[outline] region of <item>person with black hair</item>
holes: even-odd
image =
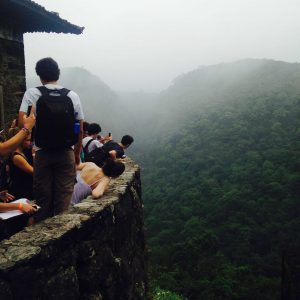
[[[79,96],[74,91],[68,90],[58,84],[60,70],[56,61],[49,57],[39,60],[36,64],[36,72],[40,79],[42,86],[35,88],[29,88],[24,94],[19,113],[19,124],[22,124],[22,118],[29,110],[31,105],[36,108],[36,124],[34,136],[34,147],[35,151],[34,168],[34,194],[37,205],[42,207],[34,217],[34,221],[39,221],[48,217],[61,213],[66,210],[69,206],[76,176],[75,164],[80,164],[80,153],[82,144],[83,122],[84,117]]]
[[[118,158],[123,158],[125,155],[124,150],[128,148],[134,141],[133,137],[129,135],[124,135],[122,138],[120,143],[118,143],[112,140],[107,142],[102,148],[103,150],[109,154],[109,158],[113,160],[117,159]]]
[[[109,160],[101,169],[96,164],[89,162],[80,164],[76,169],[82,172],[77,174],[77,183],[75,184],[73,194],[71,200],[71,204],[74,205],[78,203],[90,195],[95,199],[101,197],[107,188],[111,178],[115,178],[121,175],[125,171],[125,166],[122,162]]]
[[[83,124],[83,139],[88,136],[88,128],[90,124],[88,122],[84,121]]]
[[[105,162],[110,159],[115,160],[119,158],[124,158],[125,156],[124,150],[128,148],[133,142],[134,140],[132,136],[128,135],[124,135],[122,138],[120,143],[118,143],[113,140],[111,140],[107,142],[100,148],[98,148],[89,153],[85,159],[86,162],[93,162],[100,167],[102,167]]]
[[[103,145],[97,138],[98,134],[101,132],[101,128],[99,124],[95,123],[90,123],[87,129],[87,133],[88,135],[82,140],[82,144],[84,155],[85,156],[89,153],[95,149],[103,146]]]

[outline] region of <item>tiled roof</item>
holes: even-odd
[[[70,23],[67,21],[59,17],[58,13],[54,12],[50,12],[40,5],[30,0],[0,0],[0,19],[4,18],[14,23],[16,27],[24,33],[27,32],[45,32],[66,33],[81,34],[85,27],[80,27]],[[70,5],[72,5],[72,1],[70,1]]]

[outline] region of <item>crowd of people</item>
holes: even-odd
[[[109,185],[110,179],[120,176],[125,171],[125,166],[122,160],[126,157],[124,152],[133,142],[133,138],[129,135],[124,135],[120,142],[113,141],[111,133],[102,137],[100,124],[85,122],[80,97],[73,91],[69,90],[58,84],[60,72],[58,65],[52,58],[45,58],[38,61],[36,65],[36,72],[43,86],[28,89],[24,94],[18,116],[12,123],[6,135],[7,139],[0,140],[1,171],[0,176],[0,212],[12,210],[19,210],[29,215],[29,225],[44,219],[64,212],[72,205],[76,204],[91,195],[95,199],[101,197]],[[28,203],[11,203],[11,201],[22,198],[29,199]]]

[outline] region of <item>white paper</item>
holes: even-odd
[[[19,215],[23,214],[23,212],[19,210],[10,210],[12,211],[2,212],[0,214],[0,219],[5,220]],[[23,198],[16,200],[9,203],[22,203],[27,204],[30,202],[27,199]]]

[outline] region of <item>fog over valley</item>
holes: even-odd
[[[297,33],[300,23],[300,5],[298,0],[226,0],[163,0],[96,1],[92,0],[81,1],[53,0],[37,0],[35,1],[49,10],[58,12],[61,17],[77,25],[86,27],[82,35],[33,33],[25,34],[25,54],[27,77],[34,77],[34,64],[40,58],[50,56],[57,60],[61,67],[83,67],[99,77],[113,89],[119,91],[135,91],[158,92],[168,87],[173,79],[183,73],[188,72],[202,65],[208,65],[234,61],[246,58],[266,58],[291,62],[299,61],[300,43]]]

